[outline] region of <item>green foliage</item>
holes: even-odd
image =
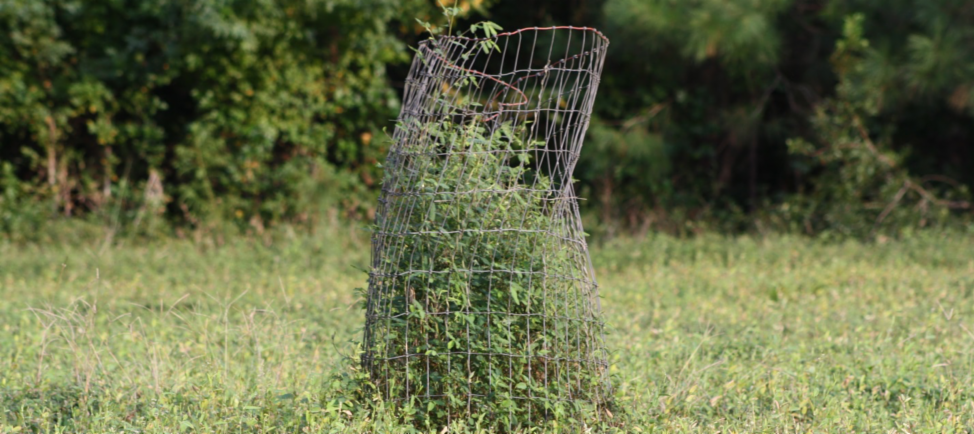
[[[382,311],[378,322],[367,326],[376,343],[367,352],[366,366],[372,370],[375,390],[401,406],[404,414],[419,426],[439,431],[449,420],[502,428],[570,424],[573,418],[594,418],[594,408],[585,408],[584,402],[606,405],[596,391],[602,390],[602,375],[592,363],[582,363],[602,351],[592,345],[601,341],[600,332],[583,312],[565,313],[566,306],[579,304],[584,290],[574,276],[572,252],[552,231],[561,226],[568,203],[554,192],[560,191],[546,175],[531,168],[539,143],[526,143],[527,123],[514,128],[509,121],[489,132],[479,115],[462,124],[414,122],[397,128],[424,132],[420,138],[405,144],[386,167],[386,210],[413,210],[401,225],[408,238],[389,241],[399,250],[384,250],[379,275],[369,285],[380,288],[369,304]]]
[[[508,28],[571,24],[598,27],[612,40],[590,129],[606,152],[583,152],[576,188],[600,235],[654,229],[681,234],[705,226],[734,231],[772,228],[869,236],[884,206],[894,200],[903,183],[895,180],[888,189],[838,184],[854,178],[830,175],[836,167],[862,164],[856,157],[823,165],[788,144],[806,142],[821,150],[842,138],[821,116],[845,126],[860,124],[881,153],[899,155],[896,170],[943,203],[963,201],[974,182],[968,162],[974,158],[974,15],[967,0],[837,0],[813,3],[793,0],[529,0],[364,0],[165,0],[154,2],[55,0],[0,0],[0,160],[12,168],[0,181],[4,238],[36,238],[51,215],[82,216],[119,231],[145,234],[166,233],[170,222],[202,232],[260,232],[277,222],[310,223],[334,209],[346,216],[369,216],[381,172],[375,165],[386,151],[377,136],[395,115],[409,46],[425,28],[444,33],[486,16]],[[947,221],[971,221],[972,212],[954,206],[945,218],[900,211],[921,201],[915,188],[882,222],[892,231]],[[842,207],[822,207],[836,191],[873,191],[845,196]]]
[[[843,39],[839,40],[832,58],[840,77],[837,96],[820,104],[813,119],[816,136],[815,144],[799,138],[788,141],[791,153],[802,157],[807,171],[817,169],[814,189],[785,205],[786,214],[798,216],[808,232],[831,232],[843,235],[875,235],[878,231],[892,233],[933,223],[945,224],[952,210],[972,209],[967,186],[954,183],[942,184],[944,177],[916,179],[905,165],[909,149],[896,150],[889,145],[894,132],[887,129],[875,141],[869,127],[875,126],[883,109],[883,94],[870,90],[872,79],[868,57],[875,55],[869,48],[871,44],[863,35],[864,15],[858,14],[847,17],[843,27]]]
[[[764,67],[775,64],[779,58],[780,42],[775,23],[778,16],[791,5],[792,0],[703,0],[684,2],[675,2],[664,0],[612,0],[605,3],[605,13],[614,26],[620,26],[630,31],[641,29],[640,42],[653,39],[676,45],[684,56],[699,62],[716,57],[724,64],[739,66],[730,71],[741,73],[748,69]]]
[[[782,28],[794,13],[792,1],[715,0],[690,2],[607,0],[602,10],[603,30],[612,40],[596,110],[605,138],[612,129],[616,137],[606,142],[613,151],[584,153],[579,166],[582,194],[593,199],[588,203],[599,210],[604,231],[610,234],[624,230],[643,232],[652,227],[681,234],[688,229],[686,219],[717,221],[733,229],[739,208],[757,209],[765,179],[775,179],[772,191],[788,190],[785,166],[771,151],[775,142],[784,142],[786,131],[796,131],[796,114],[771,109],[779,101],[772,97],[784,90],[782,66],[792,61],[787,46],[800,30]],[[794,77],[806,81],[817,77]]]
[[[576,172],[578,178],[586,180],[591,192],[602,202],[598,204],[602,234],[611,237],[616,235],[614,223],[625,219],[632,229],[645,231],[649,222],[640,222],[647,209],[656,208],[659,212],[661,203],[674,194],[670,180],[672,168],[665,142],[658,133],[650,133],[644,125],[647,119],[635,118],[619,129],[596,119],[592,124],[583,154],[587,156]],[[621,198],[617,203],[613,197]]]
[[[19,182],[14,173],[14,166],[8,162],[0,162],[0,213],[0,233],[11,234],[20,234],[29,238],[41,231],[40,225],[46,220],[47,210],[31,200],[30,185]]]
[[[973,13],[966,1],[833,1],[820,5],[791,1],[714,0],[677,2],[663,1],[606,0],[599,10],[590,8],[587,19],[602,21],[602,29],[613,41],[595,109],[602,124],[618,131],[607,153],[583,153],[579,171],[582,196],[590,197],[589,209],[599,216],[605,233],[653,227],[682,234],[688,220],[729,230],[773,228],[863,236],[874,233],[877,218],[909,178],[918,186],[908,188],[913,204],[926,201],[932,211],[905,212],[911,201],[904,201],[881,220],[892,230],[971,218],[971,213],[958,206],[974,183],[969,166],[974,121],[970,103],[974,65]],[[898,155],[895,169],[871,156],[865,145],[859,147],[864,153],[832,154],[828,162],[806,156],[788,144],[813,143],[816,149],[844,149],[846,140],[861,140],[860,127],[883,155]],[[864,177],[851,172],[872,172],[874,181],[891,187],[866,186]],[[648,164],[633,149],[652,149],[654,164]],[[935,209],[947,204],[954,209],[948,218]],[[645,126],[646,134],[632,135],[633,125]],[[832,176],[840,165],[849,169],[846,175]],[[559,15],[549,19],[566,22],[571,15]],[[661,180],[658,166],[671,168]]]
[[[21,190],[25,200],[43,201],[65,215],[95,214],[107,222],[120,216],[123,223],[138,223],[147,215],[167,214],[197,226],[225,219],[260,232],[266,223],[307,220],[323,213],[322,207],[340,206],[349,212],[362,212],[361,198],[379,175],[374,163],[385,151],[371,139],[395,113],[398,102],[385,74],[386,66],[407,59],[405,47],[388,28],[402,10],[416,10],[426,2],[389,0],[237,1],[200,0],[135,3],[113,0],[104,2],[4,0],[0,5],[0,22],[6,36],[0,40],[0,159],[13,164],[13,175],[2,179],[4,188]],[[20,205],[3,198],[0,208],[12,214]]]

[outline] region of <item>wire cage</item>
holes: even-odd
[[[596,423],[610,414],[606,409],[611,395],[599,296],[572,183],[572,175],[589,122],[609,40],[595,29],[578,27],[526,28],[488,38],[441,36],[420,43],[406,83],[404,101],[387,158],[373,236],[362,362],[378,392],[421,426],[445,426],[460,419],[508,429],[552,423]]]

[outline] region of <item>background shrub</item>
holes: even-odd
[[[443,0],[477,22],[485,16],[509,29],[554,24],[593,25],[612,39],[589,140],[576,174],[592,232],[608,235],[654,229],[691,234],[707,227],[732,231],[773,229],[866,236],[970,219],[974,121],[974,10],[964,0],[708,0],[677,2],[658,0]],[[0,161],[7,167],[0,178],[0,227],[8,237],[30,237],[53,215],[91,218],[102,225],[137,233],[170,233],[170,227],[210,230],[220,227],[257,233],[278,222],[310,223],[330,214],[369,218],[380,173],[375,164],[386,152],[377,136],[396,114],[409,51],[423,30],[413,19],[444,23],[435,0],[167,0],[159,1],[1,0],[0,11]]]

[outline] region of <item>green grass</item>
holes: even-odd
[[[923,233],[906,240],[882,244],[830,243],[778,236],[763,239],[705,236],[686,241],[662,236],[608,243],[593,252],[600,281],[619,410],[613,423],[626,432],[937,432],[971,432],[974,425],[974,235]],[[78,245],[0,246],[0,433],[17,432],[403,432],[388,413],[350,413],[330,393],[333,374],[343,369],[342,356],[352,353],[363,319],[352,288],[364,285],[368,251],[365,233],[353,238],[336,232],[312,236],[294,235],[269,246],[239,238],[217,248],[183,241]]]

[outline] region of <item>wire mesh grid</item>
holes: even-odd
[[[486,39],[443,36],[420,43],[407,80],[404,102],[387,159],[374,232],[362,362],[382,396],[428,424],[448,424],[457,419],[479,418],[508,429],[554,420],[601,420],[610,392],[599,297],[571,179],[589,121],[609,40],[591,27],[525,28]]]

